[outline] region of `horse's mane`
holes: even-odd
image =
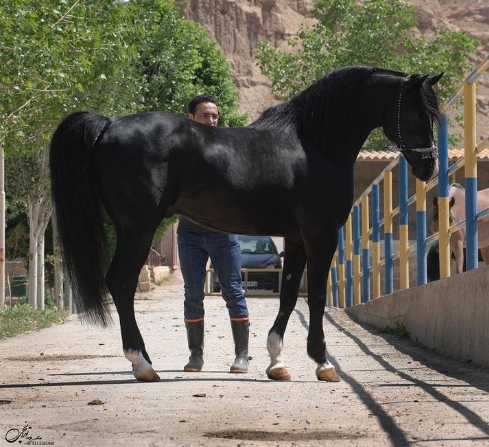
[[[348,134],[351,130],[350,112],[356,110],[358,99],[366,82],[373,73],[384,73],[401,78],[408,77],[405,73],[368,66],[349,66],[332,71],[303,91],[299,93],[289,101],[269,108],[253,123],[249,127],[260,130],[268,130],[282,133],[286,132],[316,147],[323,147],[327,138],[331,138],[331,129],[335,129],[339,134]],[[441,116],[436,97],[428,82],[423,82],[421,86],[421,98],[422,106],[435,121],[439,122]]]
[[[421,96],[422,106],[434,121],[438,124],[440,124],[441,116],[442,114],[438,103],[437,98],[433,90],[430,86],[428,82],[423,82],[421,86]]]
[[[294,133],[301,140],[305,139],[314,146],[321,147],[332,125],[337,131],[339,126],[346,130],[351,123],[338,121],[344,111],[354,110],[357,100],[362,88],[367,80],[376,69],[373,67],[351,66],[332,71],[303,91],[299,93],[289,101],[269,108],[253,123],[249,127],[261,130]]]

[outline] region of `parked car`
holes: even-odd
[[[282,268],[282,262],[283,252],[279,253],[273,239],[269,236],[258,236],[238,235],[241,250],[242,268],[259,269],[271,269]],[[245,285],[245,274],[242,275],[243,281],[243,287],[248,290],[263,290],[279,292],[279,272],[274,271],[264,272],[248,272],[247,281]],[[213,274],[213,292],[220,292],[220,285],[215,274]]]

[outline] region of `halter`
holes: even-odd
[[[398,150],[402,153],[402,152],[409,151],[417,152],[422,154],[422,158],[426,158],[430,157],[433,158],[438,155],[437,147],[434,145],[428,148],[409,148],[404,144],[402,136],[401,127],[401,108],[403,89],[405,80],[401,78],[400,85],[399,94],[397,108],[397,134],[399,142],[396,146],[392,145],[388,146],[388,149],[393,151]]]

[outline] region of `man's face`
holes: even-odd
[[[195,114],[188,114],[188,118],[194,121],[204,124],[212,126],[217,126],[218,120],[219,118],[217,105],[211,102],[202,102],[197,105],[196,108]]]

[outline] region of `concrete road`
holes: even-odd
[[[137,298],[137,318],[155,368],[162,380],[156,383],[138,383],[133,378],[128,361],[123,357],[117,319],[112,327],[106,329],[82,324],[75,317],[65,324],[0,341],[0,445],[26,445],[85,446],[291,446],[454,446],[489,446],[489,372],[443,358],[410,342],[355,323],[341,310],[326,309],[325,330],[330,358],[344,380],[339,383],[325,383],[315,380],[315,365],[306,355],[308,310],[306,301],[300,297],[286,332],[284,356],[292,377],[291,382],[279,383],[268,381],[265,372],[268,362],[266,338],[278,309],[277,298],[249,298],[252,322],[250,346],[251,364],[249,375],[228,374],[228,369],[233,360],[233,343],[226,309],[221,298],[206,298],[205,372],[185,374],[182,370],[188,356],[182,313],[182,286],[180,277],[174,276],[162,286]]]

